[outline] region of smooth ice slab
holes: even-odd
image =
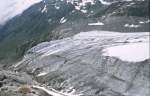
[[[105,49],[104,50],[104,54],[102,55],[107,56],[113,56],[121,59],[121,60],[133,62],[138,62],[143,61],[150,58],[150,53],[149,55],[150,51],[149,46],[150,46],[148,42],[144,43],[131,43],[124,45],[109,47]]]

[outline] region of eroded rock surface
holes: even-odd
[[[27,74],[24,72],[19,73],[17,72],[5,70],[1,71],[0,72],[0,96],[77,96],[79,95],[74,95],[70,93],[66,93],[60,92],[56,90],[49,86],[47,86],[43,84],[36,82],[32,76]]]

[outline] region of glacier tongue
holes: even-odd
[[[82,32],[72,37],[64,38],[64,39],[47,42],[39,44],[28,51],[23,60],[19,62],[16,66],[14,66],[16,70],[24,71],[34,75],[37,81],[43,84],[47,84],[53,88],[60,89],[61,92],[67,92],[66,90],[72,91],[68,89],[71,87],[75,88],[77,94],[84,94],[84,96],[102,96],[100,95],[109,96],[148,96],[149,92],[149,85],[146,84],[149,82],[149,76],[150,60],[145,52],[149,46],[142,46],[150,41],[148,40],[149,36],[149,32],[131,33],[124,33],[104,31],[91,31],[89,32]],[[114,46],[121,46],[121,51],[127,50],[128,48],[133,46],[132,51],[137,45],[136,50],[139,46],[139,52],[143,52],[145,53],[137,54],[146,58],[135,62],[123,60],[119,57],[115,56],[103,55],[105,54],[104,50],[108,48],[108,49],[112,47],[117,50]],[[132,52],[128,53],[131,57],[139,58],[134,56]],[[127,54],[121,54],[122,57]],[[122,46],[126,46],[123,50]],[[42,72],[47,72],[45,73],[41,75]]]

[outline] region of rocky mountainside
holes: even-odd
[[[7,21],[4,25],[0,25],[0,96],[150,96],[150,48],[150,40],[149,25],[150,21],[149,16],[149,0],[40,0],[42,1],[33,5],[20,14]]]
[[[105,30],[123,32],[138,32],[149,31],[149,9],[148,11],[149,5],[149,0],[43,0],[39,3],[35,4],[26,10],[20,15],[18,15],[13,18],[0,28],[0,57],[1,61],[5,59],[6,59],[6,61],[16,60],[16,59],[21,57],[27,50],[39,43],[43,41],[58,39],[70,36],[72,36],[82,31],[99,30]]]

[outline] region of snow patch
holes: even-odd
[[[103,55],[106,56],[111,56],[119,58],[124,61],[134,62],[138,62],[143,61],[150,58],[150,54],[148,53],[150,53],[149,48],[150,44],[148,42],[144,43],[146,42],[142,43],[129,43],[125,45],[121,45],[117,46],[109,47],[103,50],[104,51]]]
[[[146,20],[148,21],[139,21],[140,24],[149,23],[150,23],[150,20]]]
[[[124,27],[135,28],[137,28],[141,26],[139,25],[129,24],[125,24]]]
[[[62,17],[60,21],[60,23],[64,23],[68,20],[64,18],[66,17]]]
[[[92,13],[94,13],[94,11],[89,11]]]
[[[75,9],[78,10],[83,9],[81,8],[87,5],[87,3],[91,3],[93,6],[95,4],[95,0],[80,0],[82,1],[78,0],[80,1],[74,0],[67,0],[67,3],[71,3],[74,4],[75,3],[76,4]]]
[[[58,11],[60,8],[60,6],[55,5],[55,7]]]
[[[139,21],[140,24],[144,24],[146,22],[142,21]]]
[[[38,77],[43,76],[49,73],[45,72],[41,72],[41,73],[36,76]]]
[[[75,6],[76,11],[77,10],[80,10],[80,6]]]
[[[104,25],[104,23],[102,22],[99,22],[95,23],[90,23],[87,25]]]
[[[82,8],[81,12],[86,13],[87,13],[87,10],[83,10]]]
[[[47,12],[47,6],[45,5],[41,12],[42,13]]]
[[[81,6],[85,6],[87,3],[91,3],[93,5],[94,3],[95,5],[94,0],[82,0],[82,3],[80,3]]]
[[[108,5],[112,4],[112,2],[108,2],[103,0],[98,0],[104,5]]]

